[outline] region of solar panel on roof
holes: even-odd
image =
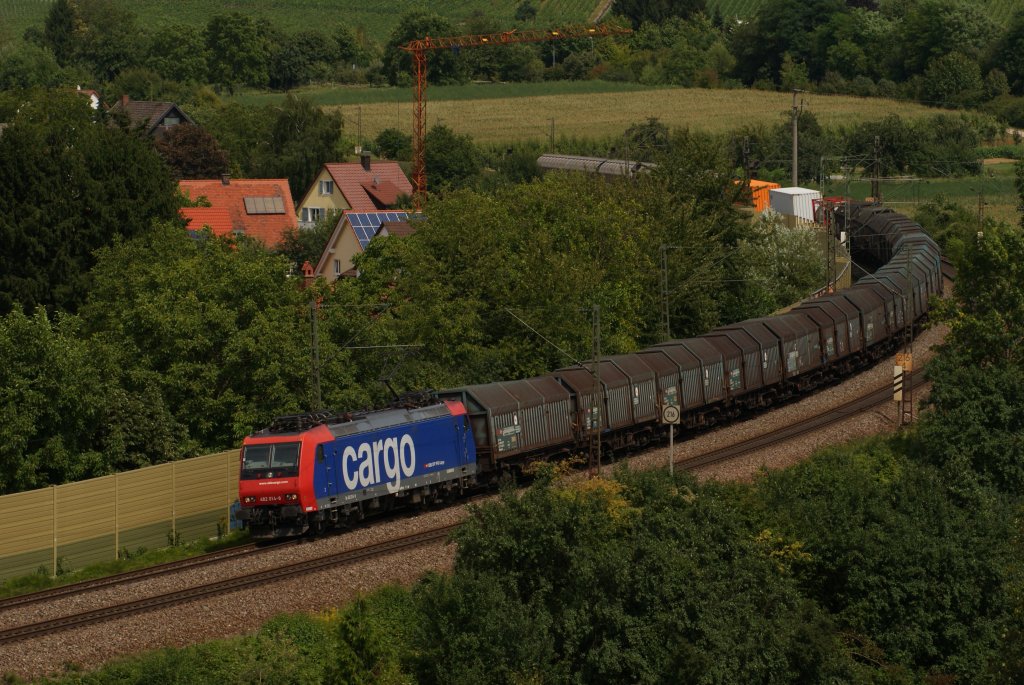
[[[408,212],[391,211],[389,212],[351,212],[346,215],[360,244],[361,248],[365,250],[370,241],[384,222],[407,220]]]
[[[267,197],[245,197],[243,198],[247,214],[285,214],[284,210],[283,199],[279,196],[271,196]]]

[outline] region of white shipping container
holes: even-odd
[[[816,190],[797,187],[770,189],[770,206],[776,211],[785,216],[791,216],[810,222],[814,222],[814,201],[821,199],[821,193]]]

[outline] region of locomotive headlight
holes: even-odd
[[[285,500],[288,501],[295,501],[298,499],[298,495],[293,493],[290,493],[285,495]]]
[[[247,504],[251,504],[255,503],[256,499],[254,496],[248,496],[243,499],[243,502]]]

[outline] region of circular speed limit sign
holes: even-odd
[[[674,405],[667,405],[663,408],[662,415],[662,419],[665,424],[675,424],[679,423],[680,416],[680,412],[678,407]]]

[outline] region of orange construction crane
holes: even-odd
[[[421,210],[426,194],[426,180],[424,144],[426,120],[427,52],[433,50],[519,43],[540,42],[589,37],[602,37],[631,34],[631,29],[608,25],[592,26],[572,26],[549,30],[527,29],[488,34],[473,34],[460,36],[435,38],[429,36],[408,42],[400,48],[412,54],[415,79],[415,97],[413,140],[413,177],[415,208],[417,212]]]

